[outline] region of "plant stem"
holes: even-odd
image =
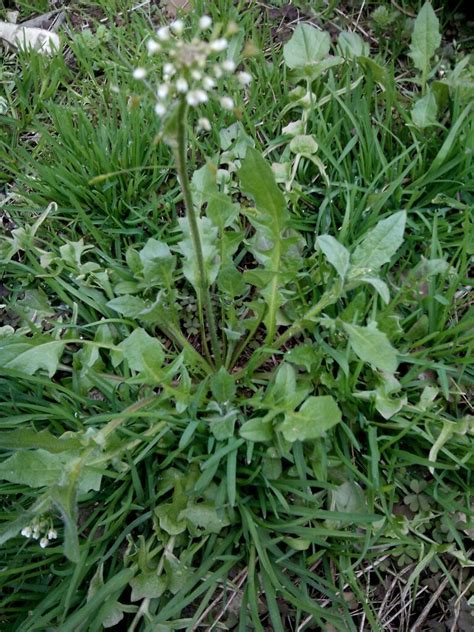
[[[219,369],[222,363],[221,354],[216,325],[207,278],[197,216],[193,202],[189,178],[186,167],[186,125],[187,105],[183,97],[179,105],[177,131],[177,145],[174,151],[177,172],[181,186],[194,250],[196,256],[198,272],[198,299],[205,308],[208,322],[208,326],[215,363]],[[206,349],[206,342],[203,338],[203,348]],[[204,325],[201,318],[201,325],[204,330]]]

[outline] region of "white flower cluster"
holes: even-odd
[[[185,99],[188,106],[195,108],[213,98],[218,98],[221,107],[227,110],[235,109],[233,99],[225,95],[219,95],[216,89],[221,78],[235,73],[236,65],[230,58],[218,63],[214,57],[228,48],[228,40],[222,34],[219,28],[214,29],[210,38],[204,40],[203,33],[212,27],[212,19],[204,14],[198,21],[198,34],[194,34],[189,40],[184,38],[187,25],[179,18],[167,26],[163,26],[157,30],[156,36],[147,40],[147,49],[150,56],[162,54],[167,60],[162,69],[162,78],[155,91],[156,101],[155,112],[160,117],[164,117],[169,110],[171,104],[177,99]],[[244,87],[253,80],[249,73],[242,71],[237,73],[238,82]],[[147,69],[138,66],[133,72],[133,77],[138,80],[146,80],[148,73]],[[211,125],[207,118],[198,118],[198,130],[210,131]],[[235,30],[235,24],[224,35],[232,34]]]
[[[56,531],[52,526],[50,520],[41,519],[37,519],[28,526],[24,527],[21,531],[21,535],[27,538],[38,540],[41,548],[46,548],[51,540],[57,539],[58,535]]]

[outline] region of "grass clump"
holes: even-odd
[[[3,627],[12,630],[188,629],[282,630],[397,630],[469,620],[473,591],[467,575],[472,537],[471,474],[472,461],[472,325],[468,273],[472,253],[472,111],[464,57],[439,74],[439,21],[428,2],[417,14],[404,60],[387,59],[385,47],[376,53],[357,32],[343,31],[335,38],[303,21],[282,48],[271,45],[268,18],[247,6],[236,25],[237,10],[222,2],[212,6],[212,18],[191,16],[150,32],[154,15],[138,9],[105,32],[74,35],[75,75],[58,57],[48,62],[29,53],[3,62],[11,83],[4,117],[7,131],[2,139],[4,196],[0,253],[3,264],[0,354],[0,399],[3,459],[1,465]],[[40,69],[53,68],[41,85],[25,64],[30,55]]]

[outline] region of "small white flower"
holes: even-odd
[[[185,26],[183,21],[179,19],[177,19],[171,23],[170,28],[175,34],[180,35],[183,33],[184,29]]]
[[[40,536],[40,532],[39,529],[35,527],[33,530],[31,538],[38,540]]]
[[[198,81],[201,79],[202,75],[202,74],[199,70],[195,69],[191,71],[191,75],[194,80]]]
[[[231,110],[234,108],[234,104],[233,100],[229,97],[225,96],[220,99],[220,103],[222,107],[223,108],[227,110]]]
[[[252,80],[252,76],[248,73],[244,71],[238,73],[237,78],[241,85],[245,86],[250,84]]]
[[[211,17],[207,15],[203,15],[199,20],[199,29],[201,30],[205,30],[211,27],[212,23],[212,21]]]
[[[48,532],[47,537],[49,540],[57,539],[57,533],[55,529],[51,528]]]
[[[163,26],[158,29],[156,33],[159,40],[164,42],[169,40],[170,38],[169,27],[167,26]]]
[[[176,84],[176,90],[180,93],[186,93],[188,90],[188,82],[182,77],[181,77],[177,79]]]
[[[48,546],[49,542],[48,538],[44,537],[42,537],[39,543],[41,548],[46,548]]]
[[[199,101],[196,95],[195,91],[189,91],[186,96],[186,100],[189,106],[193,107],[199,104]]]
[[[200,89],[196,90],[195,91],[195,95],[199,103],[202,103],[207,102],[208,98],[208,96],[204,90]]]
[[[231,73],[235,71],[236,66],[234,62],[232,60],[228,59],[229,60],[225,60],[222,64],[222,69],[227,72]]]
[[[207,90],[212,90],[215,86],[216,85],[214,80],[210,77],[209,76],[205,76],[202,81],[203,87]]]
[[[161,103],[157,103],[155,106],[155,112],[159,117],[163,117],[166,113],[166,107]]]
[[[135,68],[133,72],[133,78],[139,80],[143,79],[146,77],[147,73],[145,68],[139,67],[137,68]]]
[[[150,38],[150,39],[147,40],[147,50],[149,55],[153,55],[161,50],[161,47],[159,43],[154,40]]]
[[[203,117],[198,119],[198,130],[211,131],[211,126],[210,121],[206,118]]]
[[[157,91],[157,95],[160,99],[164,99],[168,96],[169,90],[169,86],[166,84],[161,84],[160,86],[159,84]]]
[[[29,527],[24,527],[21,531],[21,535],[27,538],[30,538],[32,535],[32,529]]]
[[[227,48],[228,44],[228,43],[227,39],[223,38],[219,38],[210,42],[210,49],[215,52],[221,52]]]
[[[213,69],[214,74],[217,79],[221,78],[223,73],[222,74],[222,69],[217,65],[215,65]]]
[[[174,75],[176,71],[175,66],[171,63],[168,62],[164,64],[163,69],[165,75],[169,75],[170,76]]]

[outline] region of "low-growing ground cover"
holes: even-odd
[[[469,630],[473,624],[471,471],[472,467],[472,317],[469,272],[473,251],[474,83],[464,28],[458,27],[456,42],[442,35],[454,28],[451,13],[416,3],[296,3],[198,2],[169,26],[171,3],[113,1],[69,4],[62,13],[63,50],[51,56],[13,49],[1,59],[1,208],[0,355],[1,629],[10,630],[348,630]],[[21,20],[52,7],[16,1]]]

